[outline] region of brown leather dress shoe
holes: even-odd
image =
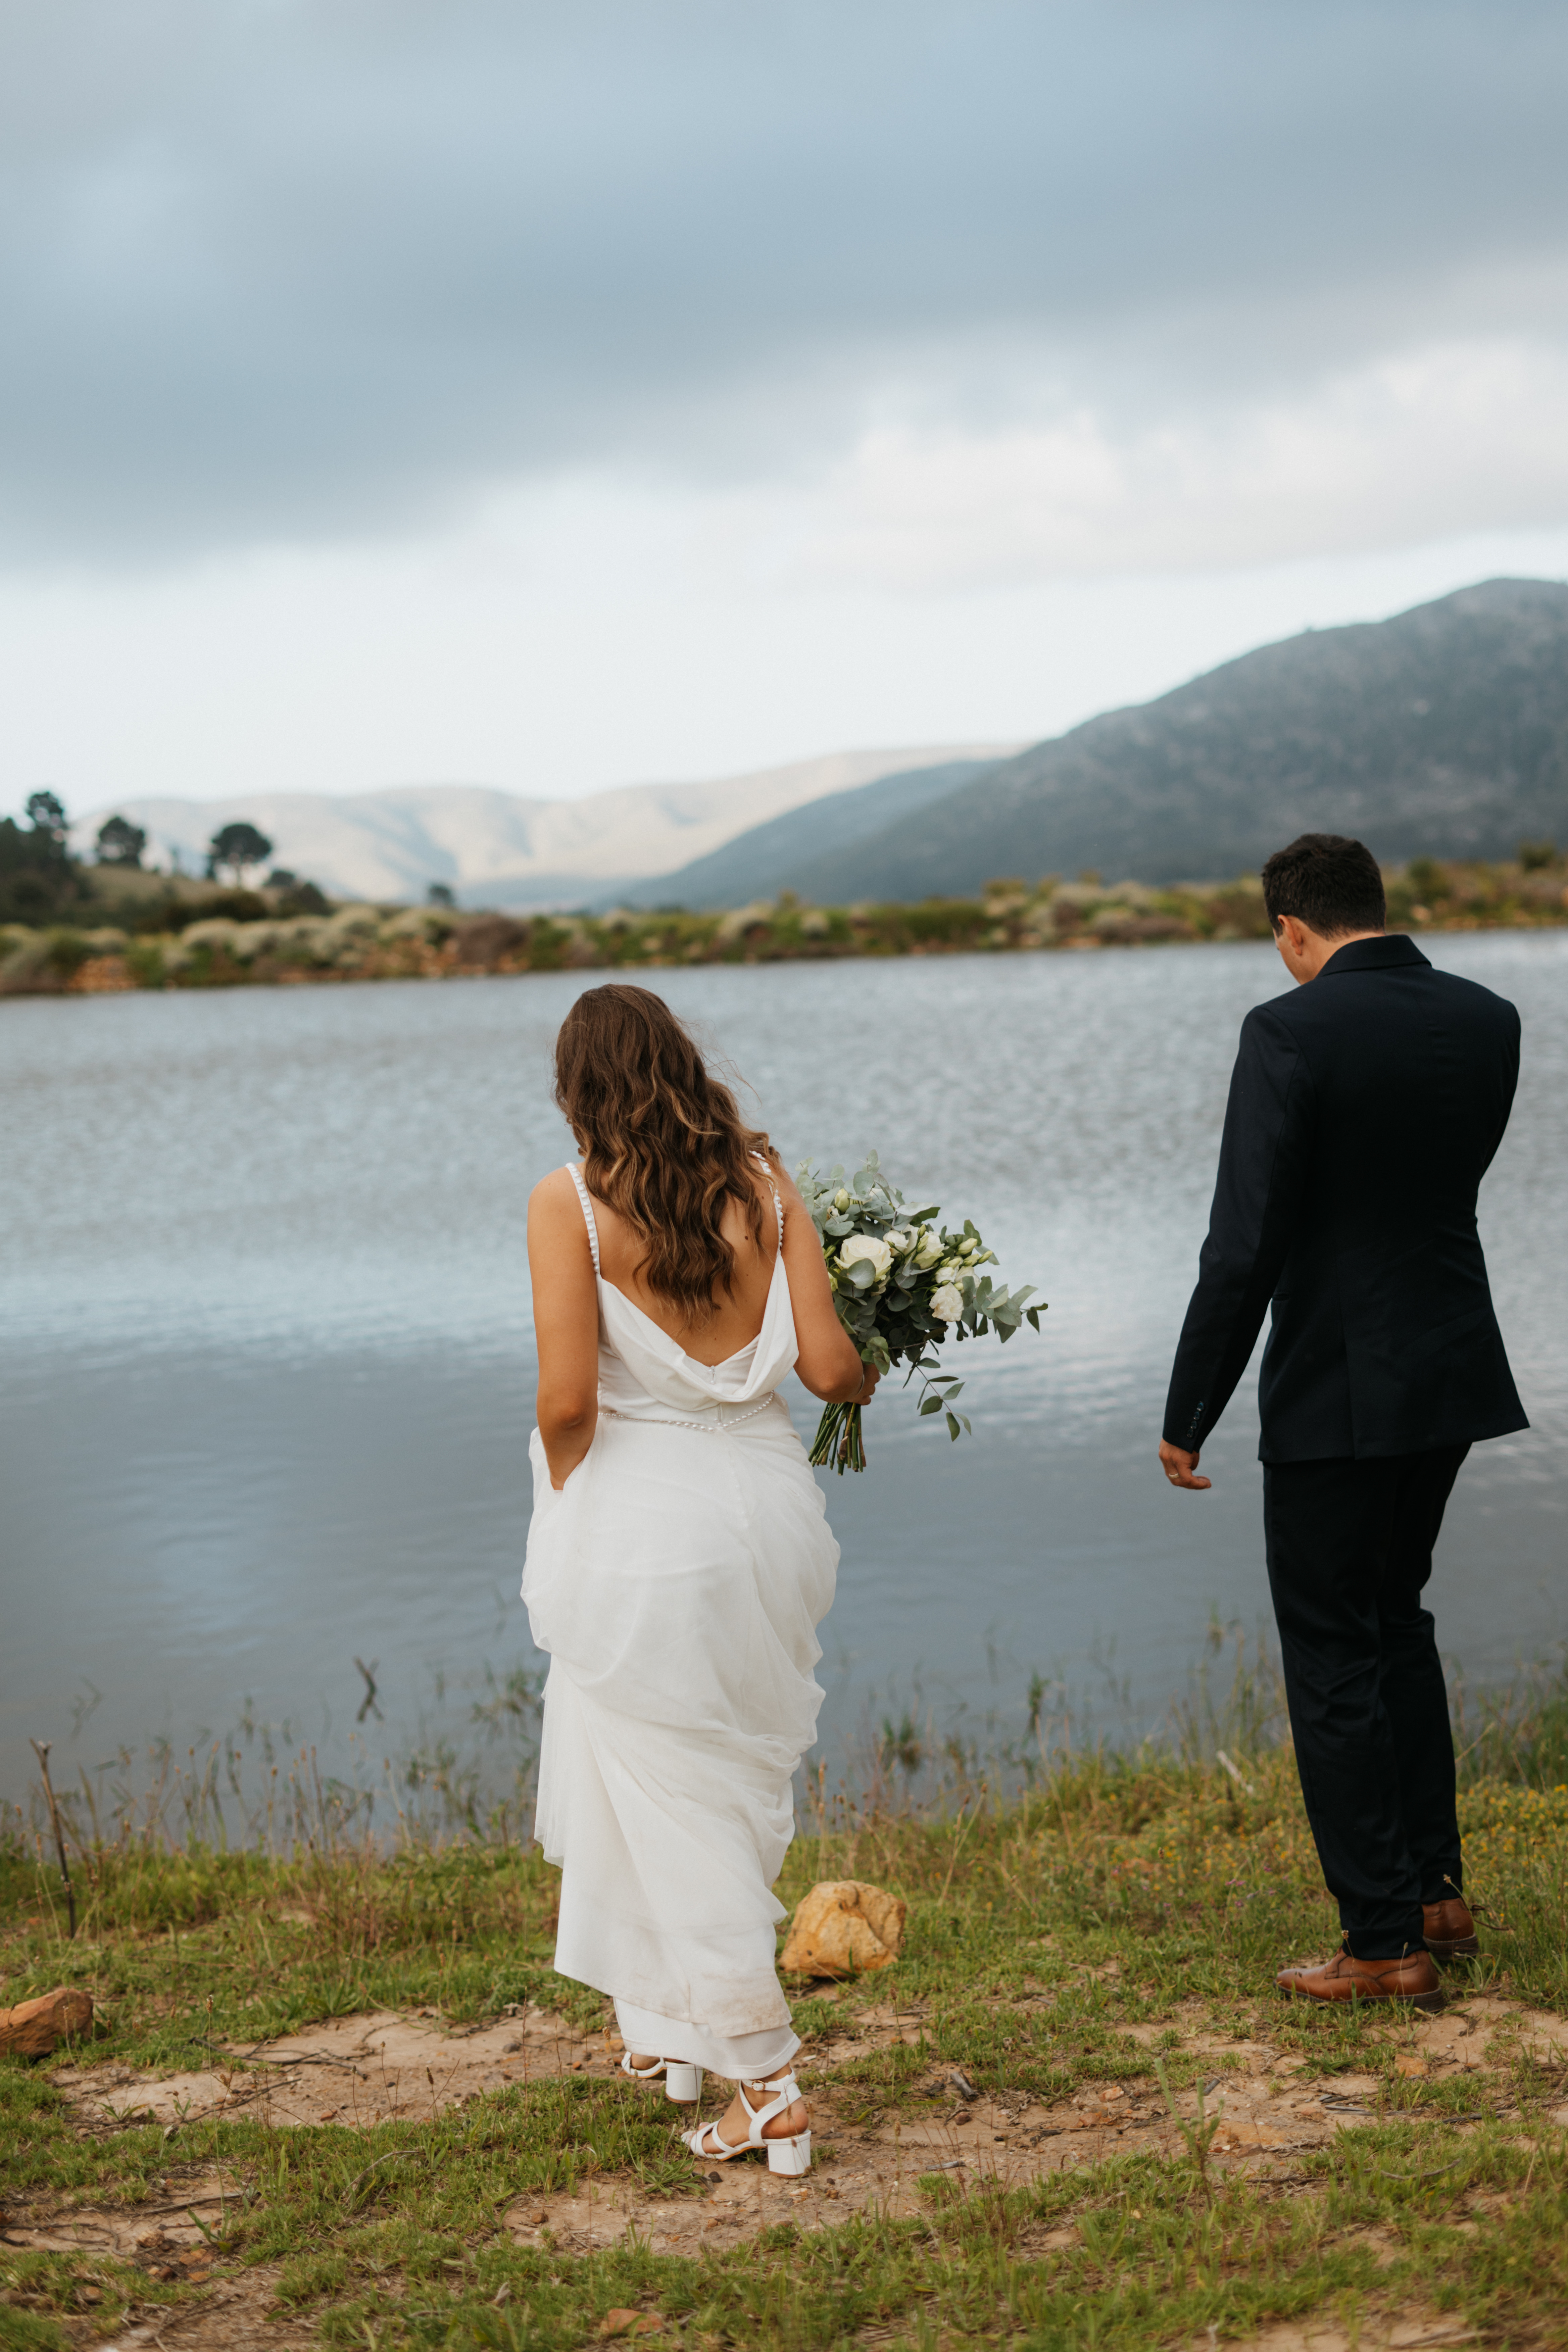
[[[1422,1906],[1425,1939],[1428,1949],[1437,1962],[1447,1963],[1458,1958],[1470,1957],[1479,1954],[1479,1940],[1473,1917],[1462,1897],[1455,1896]]]
[[[1288,1996],[1323,2001],[1408,2001],[1423,2011],[1435,2011],[1446,2006],[1447,1997],[1431,1955],[1424,1949],[1389,1959],[1363,1960],[1343,1950],[1324,1965],[1287,1968],[1277,1974],[1276,1986]]]

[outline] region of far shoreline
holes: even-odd
[[[118,914],[117,921],[0,926],[0,996],[26,997],[511,976],[542,972],[607,973],[968,954],[1048,954],[1269,940],[1259,880],[1152,886],[1085,875],[1075,882],[997,880],[979,897],[828,908],[805,905],[789,892],[731,910],[642,909],[531,913],[319,901],[324,911],[289,912],[258,892],[206,913],[200,899],[147,901],[153,877],[137,875],[141,893],[102,886],[79,913]],[[1389,931],[1417,938],[1491,931],[1533,931],[1568,928],[1568,859],[1540,850],[1510,866],[1420,860],[1386,873]]]

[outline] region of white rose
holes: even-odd
[[[932,1292],[930,1301],[930,1311],[936,1319],[951,1324],[960,1319],[964,1312],[964,1302],[963,1291],[955,1284],[947,1284]]]
[[[915,1257],[915,1265],[921,1270],[928,1270],[938,1263],[942,1256],[944,1244],[939,1235],[928,1227],[922,1230]]]
[[[856,1235],[847,1240],[839,1252],[839,1264],[846,1268],[861,1262],[870,1263],[877,1281],[884,1279],[892,1268],[892,1251],[885,1240],[864,1235]]]
[[[911,1247],[916,1237],[912,1232],[894,1227],[889,1231],[885,1237],[889,1247],[897,1254],[902,1255]]]

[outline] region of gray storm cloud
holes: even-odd
[[[0,526],[11,561],[182,552],[384,527],[444,514],[497,478],[578,467],[629,467],[730,480],[829,462],[874,413],[986,427],[1089,404],[1133,431],[1305,384],[1429,341],[1505,337],[1557,352],[1568,338],[1568,20],[1560,5],[1049,5],[1043,0],[793,0],[782,10],[719,0],[568,0],[558,5],[311,0],[30,0],[0,7],[5,54],[0,164]]]

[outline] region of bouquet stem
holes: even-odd
[[[858,1473],[867,1468],[862,1427],[862,1409],[858,1404],[831,1403],[825,1406],[808,1459],[814,1466],[825,1466],[831,1463],[840,1475],[847,1468]]]

